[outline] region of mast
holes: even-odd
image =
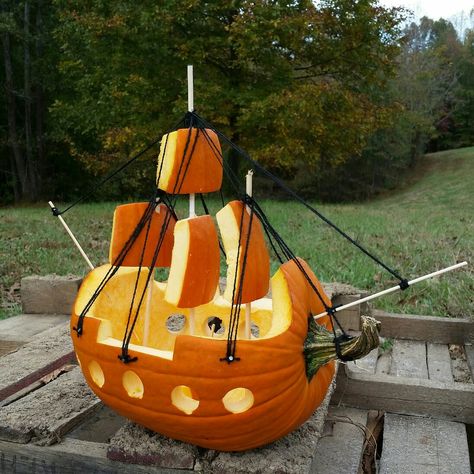
[[[209,215],[196,216],[195,193],[215,192],[221,188],[223,173],[222,160],[218,159],[221,154],[221,148],[216,133],[211,130],[204,130],[193,125],[193,119],[191,115],[189,128],[181,128],[163,136],[158,163],[157,184],[160,189],[172,195],[188,194],[188,217],[177,221],[174,231],[174,242],[169,275],[164,297],[167,302],[177,307],[189,309],[188,331],[191,335],[195,333],[195,308],[212,300],[215,296],[218,286],[220,266],[219,244],[217,230],[212,219]],[[188,65],[188,112],[194,112],[193,67]]]
[[[193,65],[188,65],[187,68],[188,95],[188,112],[194,112],[194,96],[193,73]],[[195,193],[189,193],[189,217],[191,218],[196,216],[195,209]],[[191,335],[195,333],[195,308],[189,308],[189,326]]]
[[[251,336],[251,302],[247,302],[245,308],[245,338],[250,340]],[[249,170],[246,176],[246,192],[248,196],[252,197],[253,189],[253,170]],[[248,205],[246,207],[247,212],[250,214],[251,211]]]

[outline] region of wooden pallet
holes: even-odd
[[[466,320],[395,314],[374,310],[372,315],[382,322],[381,336],[385,338],[385,351],[378,349],[371,352],[366,358],[345,364],[344,369],[339,371],[334,402],[348,406],[367,409],[375,409],[398,413],[433,416],[443,419],[474,424],[474,351],[473,344],[474,324]],[[344,325],[354,330],[359,329],[358,322],[353,314],[342,314],[340,318]]]
[[[372,439],[383,440],[383,451],[378,455],[373,453],[373,463],[380,463],[380,472],[443,472],[445,451],[456,452],[457,465],[448,457],[449,467],[461,473],[470,472],[465,423],[472,423],[474,407],[474,384],[455,382],[458,369],[449,356],[449,344],[455,343],[463,348],[466,354],[466,365],[472,375],[472,345],[473,323],[467,321],[402,315],[374,312],[374,316],[382,321],[382,336],[393,341],[391,349],[381,354],[375,351],[361,361],[340,366],[335,394],[322,437],[315,449],[311,469],[302,468],[291,472],[333,473],[360,473],[363,465],[370,462],[370,444]],[[161,466],[131,465],[109,459],[111,450],[110,439],[127,433],[128,422],[105,407],[91,393],[85,384],[77,367],[70,367],[73,360],[67,326],[41,332],[34,340],[0,358],[0,387],[4,398],[0,405],[0,473],[58,472],[65,473],[91,472],[104,473],[123,472],[176,473],[203,468],[197,461],[192,465],[172,468],[157,455],[152,462]],[[359,312],[353,310],[340,317],[349,328],[357,331]],[[227,456],[223,456],[222,472],[236,472]],[[409,459],[420,460],[418,471],[411,471]],[[65,402],[59,405],[55,401],[54,412],[49,407],[51,398]],[[262,463],[271,456],[271,451],[262,452]],[[448,439],[439,438],[439,433],[448,433]],[[415,417],[408,414],[426,415],[430,417]],[[22,417],[14,423],[14,414]],[[407,456],[411,448],[415,458]],[[422,432],[425,438],[413,435]],[[421,451],[429,456],[418,456]],[[60,405],[62,412],[56,413]],[[2,346],[0,330],[0,351]]]

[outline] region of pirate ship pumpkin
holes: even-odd
[[[192,105],[180,124],[162,138],[158,159],[156,187],[149,201],[118,206],[114,215],[108,264],[93,269],[82,282],[74,307],[71,320],[72,340],[84,376],[93,391],[109,406],[124,416],[164,435],[208,448],[230,451],[246,450],[274,441],[295,429],[309,417],[324,398],[334,375],[334,359],[351,360],[363,356],[378,345],[378,323],[371,318],[364,318],[361,336],[354,338],[335,328],[337,308],[333,308],[320,283],[305,261],[296,257],[270,222],[252,194],[250,173],[243,193],[238,178],[227,165],[222,152],[221,141],[232,147],[246,159],[251,159],[222,134],[194,112]],[[223,176],[228,179],[238,198],[217,211],[216,221],[208,214],[203,193],[220,192]],[[256,163],[252,166],[271,178],[401,281],[395,289],[405,288],[410,284],[353,240]],[[176,214],[176,201],[182,195],[189,195],[189,214],[180,218]],[[269,243],[281,265],[270,279]],[[169,267],[168,281],[156,281],[156,267]],[[221,255],[227,271],[225,290],[219,287]],[[196,216],[195,193],[200,194],[205,214]]]

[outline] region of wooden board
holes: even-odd
[[[44,314],[21,314],[23,315],[14,316],[0,321],[0,344],[4,341],[22,341],[25,343],[34,340],[35,336],[51,328],[62,324],[69,321],[70,315]]]
[[[364,441],[364,433],[361,427],[364,428],[367,422],[367,411],[351,408],[337,407],[331,406],[326,419],[325,430],[322,437],[319,441],[317,446],[311,467],[310,473],[315,474],[357,474],[359,469]]]
[[[442,419],[467,423],[474,423],[474,384],[468,384],[458,383],[450,385],[434,380],[422,379],[407,377],[398,377],[387,375],[369,375],[362,373],[351,373],[347,367],[342,367],[338,374],[335,393],[331,403],[366,409],[377,409],[395,413],[415,414],[438,417]]]
[[[75,355],[72,349],[72,344],[69,332],[69,323],[64,323],[40,334],[32,341],[16,351],[6,355],[1,358],[0,370],[0,401],[3,400],[37,381],[42,377],[65,364],[75,360]]]
[[[437,380],[441,382],[450,383],[454,383],[451,367],[451,360],[448,347],[446,344],[442,344],[428,343],[426,348],[427,350],[427,355],[428,375],[430,380]]]
[[[468,319],[452,318],[389,313],[378,310],[372,310],[372,315],[382,323],[381,336],[390,338],[415,340],[446,344],[453,343],[461,344],[474,342],[474,323]]]
[[[77,367],[65,373],[46,385],[18,400],[0,409],[0,439],[21,443],[27,443],[33,441],[42,444],[50,444],[58,441],[61,437],[89,415],[100,406],[100,401],[91,391],[84,380],[80,369]]]
[[[428,372],[426,358],[426,346],[424,342],[413,341],[395,340],[392,349],[392,361],[390,371],[390,375],[402,377],[414,377],[424,379],[428,379]]]
[[[347,364],[352,372],[360,372],[370,374],[375,374],[377,362],[379,354],[378,348],[373,350],[366,356],[362,358],[355,361],[347,362]]]
[[[66,439],[60,444],[55,446],[43,447],[0,441],[0,473],[10,474],[53,473],[67,474],[88,473],[101,474],[134,473],[140,474],[151,473],[170,474],[189,473],[189,470],[170,470],[158,469],[151,466],[143,466],[135,465],[131,470],[130,465],[112,461],[105,458],[106,445],[78,440]]]
[[[432,474],[445,473],[470,473],[468,445],[465,426],[463,424],[429,418],[389,414],[385,414],[383,441],[383,449],[380,464],[379,474],[420,473]]]

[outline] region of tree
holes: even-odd
[[[59,22],[54,36],[63,49],[59,66],[63,83],[67,85],[51,107],[55,123],[55,137],[69,144],[71,152],[96,173],[100,173],[124,156],[138,149],[153,136],[165,130],[185,109],[185,64],[194,62],[196,69],[196,103],[198,111],[268,165],[291,173],[302,163],[315,169],[322,166],[336,166],[360,153],[370,134],[384,123],[387,106],[377,92],[393,72],[395,58],[399,51],[401,13],[397,9],[386,10],[370,0],[358,2],[335,0],[321,2],[317,8],[311,1],[239,1],[225,2],[169,1],[157,8],[155,1],[141,2],[139,10],[130,0],[75,2],[55,0]]]
[[[3,170],[4,180],[7,184],[0,198],[7,199],[6,193],[11,192],[15,201],[24,200],[36,200],[42,192],[42,187],[46,172],[45,167],[45,152],[46,140],[44,128],[46,105],[43,84],[49,84],[50,68],[54,66],[54,55],[46,56],[44,45],[49,39],[44,27],[44,13],[49,11],[43,0],[25,0],[21,2],[3,2],[0,12],[0,29],[3,56],[5,107],[4,113],[7,118],[7,125],[5,153],[0,160]]]

